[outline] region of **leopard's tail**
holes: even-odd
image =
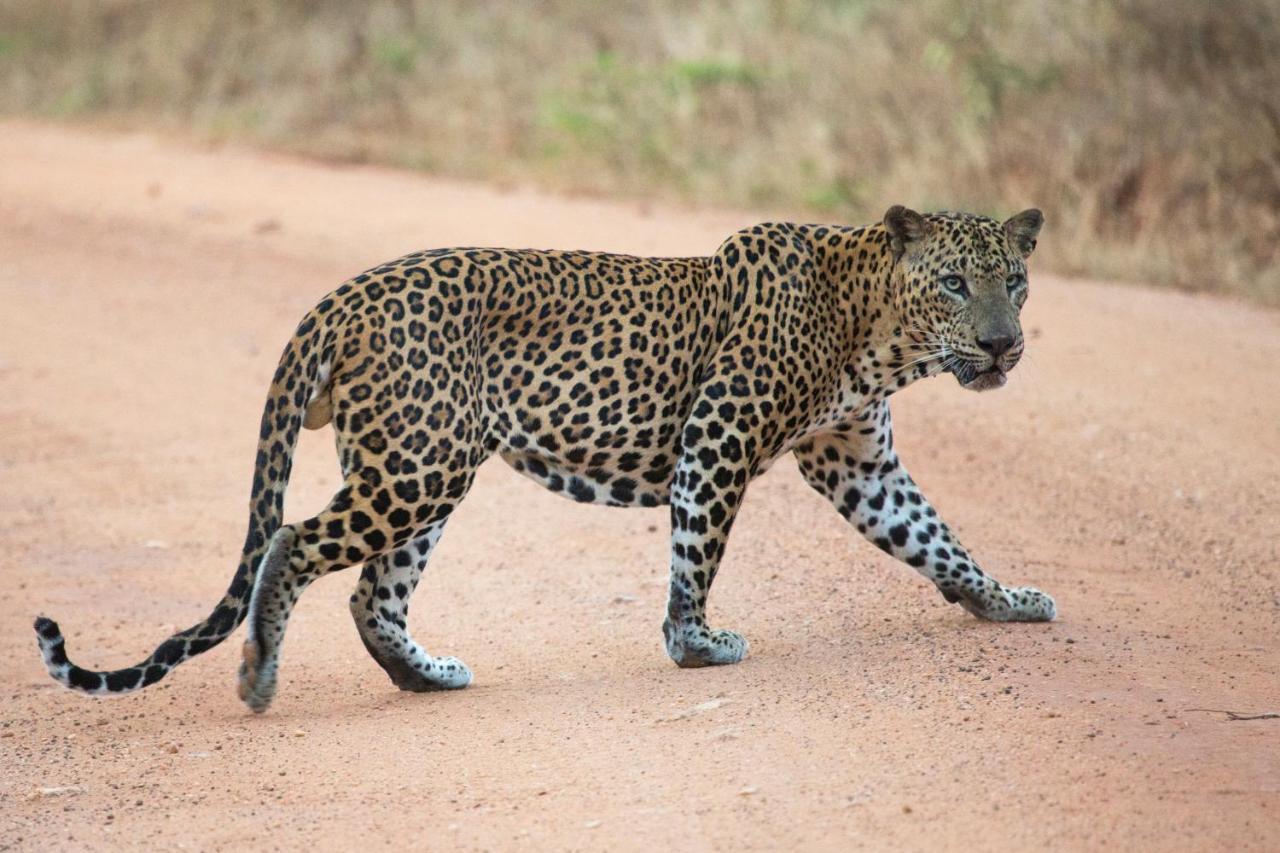
[[[323,425],[329,418],[315,418],[314,408],[326,411],[328,378],[334,353],[333,335],[322,318],[314,312],[303,321],[284,352],[274,376],[262,416],[250,503],[250,522],[238,568],[224,597],[204,620],[162,642],[143,662],[123,669],[101,672],[84,669],[69,660],[64,637],[56,621],[40,616],[34,625],[43,659],[52,678],[71,690],[94,695],[120,695],[137,691],[160,680],[181,663],[216,646],[233,633],[246,616],[257,568],[273,534],[282,524],[283,502],[299,433],[306,412],[309,427]],[[307,407],[323,396],[322,405]]]

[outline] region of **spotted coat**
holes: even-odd
[[[291,608],[308,584],[331,571],[364,564],[350,607],[367,650],[401,689],[420,691],[466,686],[472,674],[459,659],[429,655],[407,631],[408,601],[453,509],[465,498],[480,463],[494,453],[535,482],[576,501],[624,507],[670,505],[671,575],[663,635],[670,658],[685,667],[737,662],[748,650],[743,636],[707,625],[706,601],[749,483],[779,457],[792,451],[806,480],[873,543],[919,570],[949,600],[988,620],[1053,619],[1053,599],[1033,589],[1004,587],[979,567],[919,491],[894,452],[888,397],[917,379],[944,372],[976,391],[1000,385],[1023,351],[1018,313],[1026,297],[1025,260],[1034,247],[1041,215],[1031,210],[1002,223],[968,214],[920,214],[895,206],[880,224],[862,228],[766,223],[734,233],[711,257],[648,258],[575,251],[451,249],[417,252],[359,275],[323,299],[301,322],[280,359],[262,416],[245,548],[229,590],[207,619],[163,642],[145,662],[114,672],[91,672],[70,663],[58,625],[41,617],[35,626],[46,665],[57,680],[84,693],[126,693],[156,682],[183,661],[219,643],[247,618],[239,694],[257,712],[274,696],[279,652]],[[344,483],[321,514],[284,525],[283,500],[299,430],[333,425]]]

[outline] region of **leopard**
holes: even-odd
[[[432,655],[410,634],[408,604],[450,517],[472,487],[478,467],[493,454],[552,492],[589,505],[670,508],[670,572],[662,637],[668,657],[681,668],[735,664],[749,652],[743,634],[708,624],[708,598],[749,483],[790,452],[803,478],[870,542],[930,580],[945,600],[984,620],[1039,622],[1056,618],[1054,598],[1032,587],[1006,587],[979,566],[914,482],[895,451],[889,397],[920,379],[949,373],[965,390],[984,391],[1003,386],[1025,350],[1020,314],[1028,296],[1027,264],[1044,221],[1032,208],[1004,220],[950,210],[923,214],[897,204],[878,222],[860,227],[767,222],[734,232],[711,256],[654,258],[586,251],[453,248],[418,251],[359,274],[323,298],[298,324],[275,369],[260,422],[246,538],[230,587],[206,619],[171,636],[136,666],[99,673],[72,663],[59,625],[42,615],[34,625],[44,664],[55,681],[82,694],[121,695],[153,685],[185,661],[216,646],[247,622],[238,671],[238,695],[253,712],[265,712],[276,694],[282,644],[292,609],[308,585],[336,570],[362,565],[349,606],[363,644],[397,688],[417,693],[470,685],[472,670],[457,657]],[[300,432],[332,425],[343,485],[318,515],[286,525],[282,507]]]

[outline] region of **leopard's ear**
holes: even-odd
[[[921,248],[930,231],[930,224],[917,212],[900,205],[895,205],[886,212],[883,219],[884,226],[889,236],[891,250],[896,260],[906,254],[913,254]]]
[[[1035,248],[1037,236],[1043,224],[1044,219],[1040,210],[1034,208],[1025,210],[1007,220],[1003,226],[1009,246],[1023,258],[1029,257]]]

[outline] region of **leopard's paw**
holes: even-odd
[[[242,647],[242,659],[238,674],[238,696],[256,713],[263,713],[269,706],[276,691],[276,662],[273,656],[264,655],[258,643],[251,639],[247,639]]]
[[[950,590],[964,609],[977,617],[991,621],[1010,622],[1047,622],[1056,618],[1056,604],[1051,596],[1033,587],[999,587],[993,590],[972,591],[961,588]]]
[[[732,631],[678,626],[667,620],[663,627],[668,655],[681,668],[693,668],[737,663],[747,655],[749,643],[742,635]]]
[[[455,657],[437,657],[415,662],[412,666],[403,666],[398,669],[387,669],[393,681],[401,690],[413,692],[430,692],[465,688],[472,682],[472,673],[465,663]]]
[[[1030,587],[1021,587],[1006,590],[1012,600],[1010,621],[1045,622],[1054,620],[1056,616],[1056,604],[1053,598],[1040,590]]]

